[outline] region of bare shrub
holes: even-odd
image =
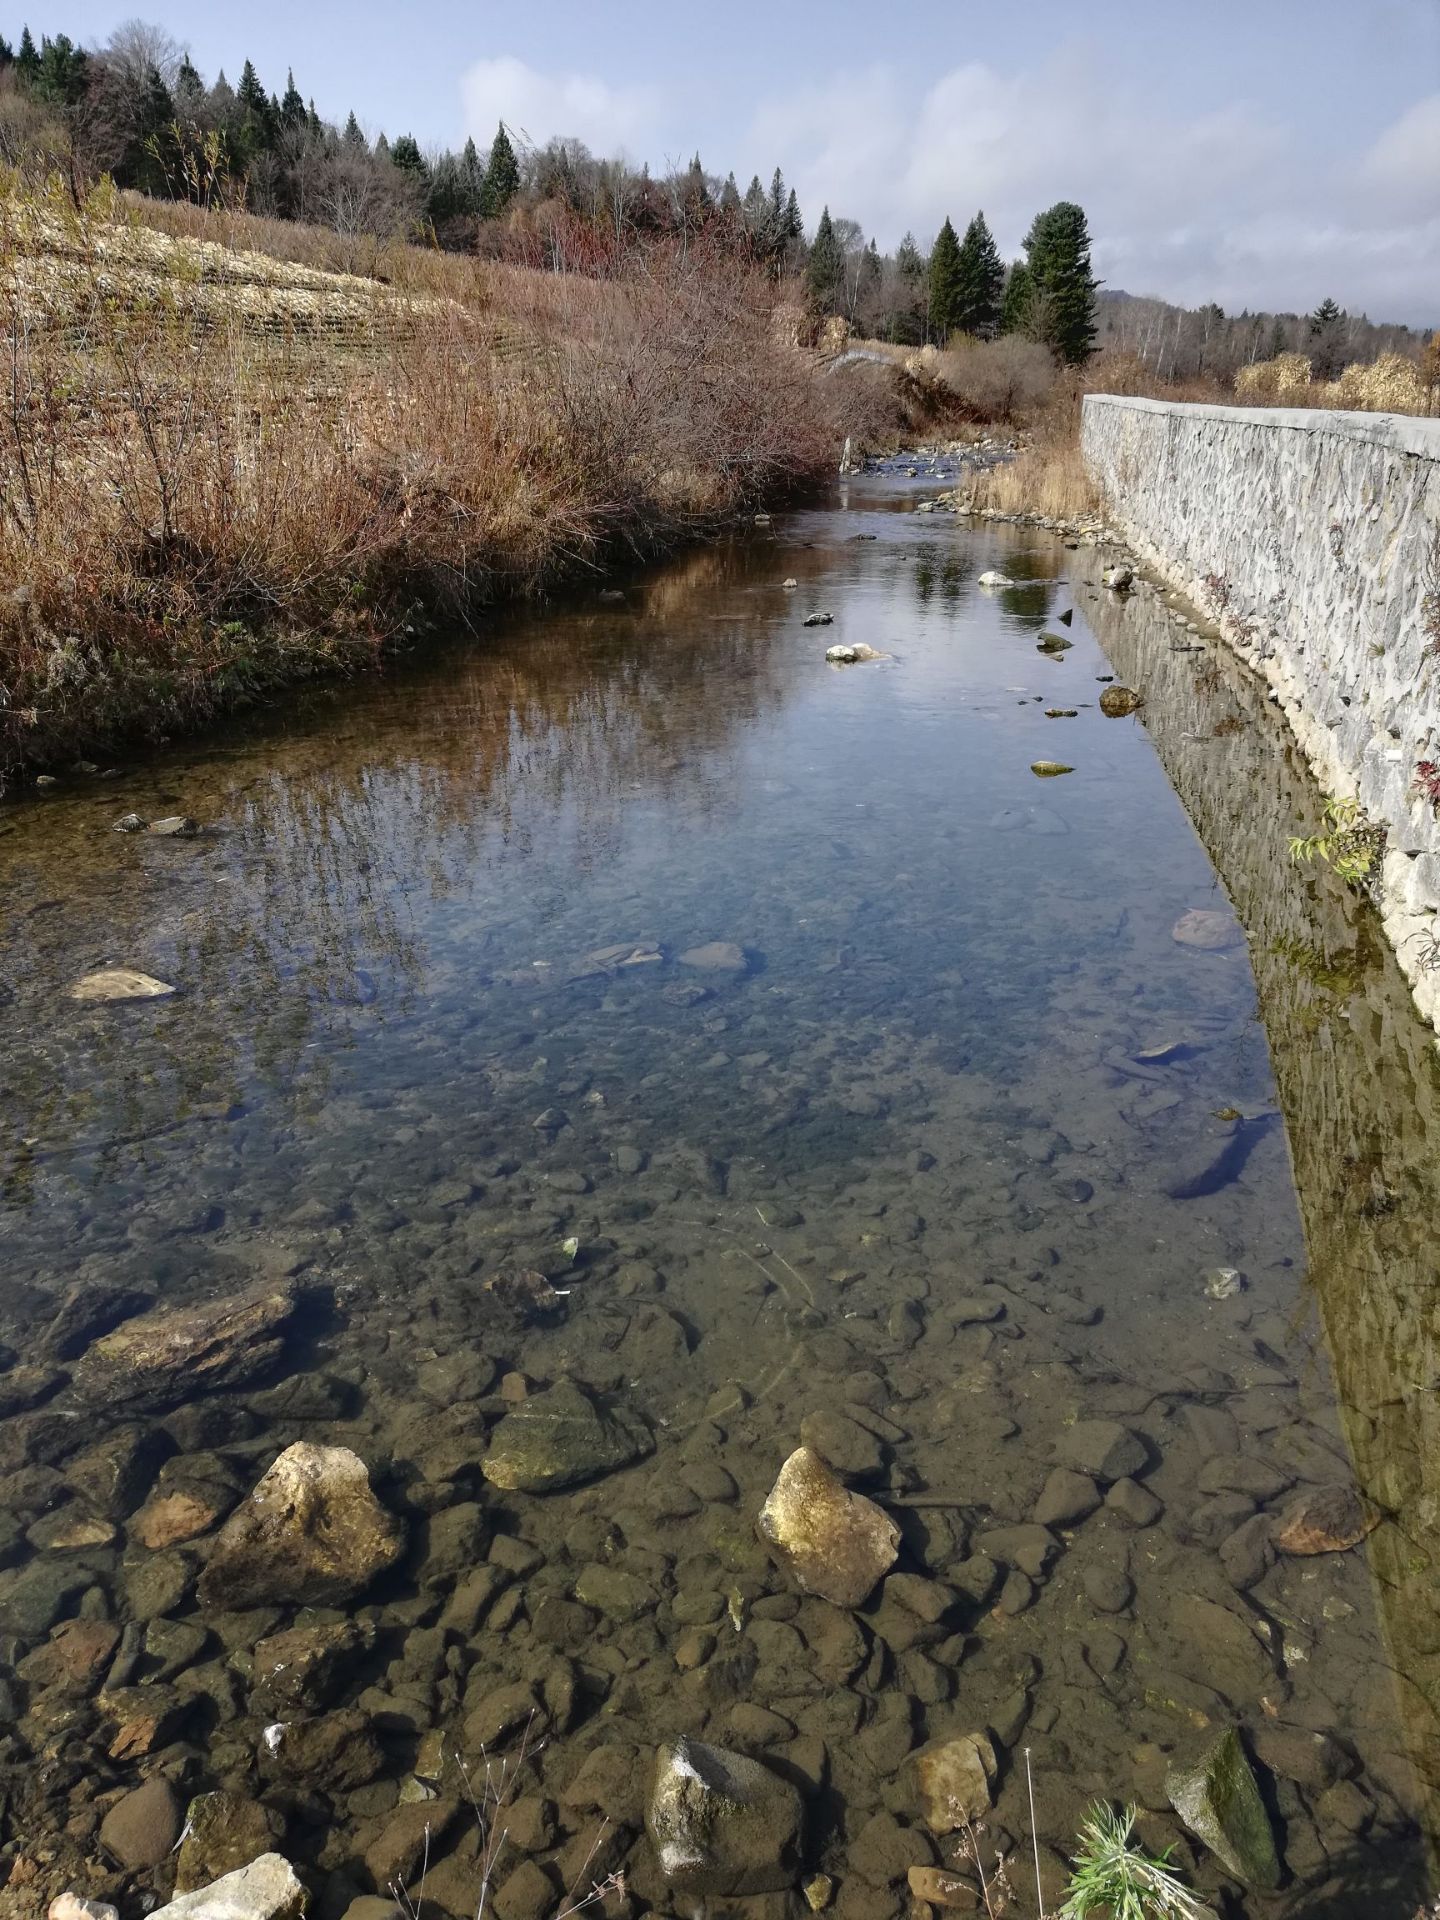
[[[463,260],[376,288],[271,264],[268,285],[253,255],[154,255],[155,235],[132,233],[104,195],[76,210],[58,187],[36,197],[16,183],[0,204],[0,300],[9,337],[0,452],[0,770],[125,732],[163,733],[307,672],[366,659],[418,616],[464,620],[482,600],[597,561],[609,547],[651,551],[809,478],[831,464],[833,436],[810,364],[771,334],[773,287],[698,253],[646,256],[623,281],[555,278]]]
[[[937,375],[953,395],[963,414],[977,421],[1008,423],[1032,412],[1050,397],[1060,377],[1056,362],[1046,347],[1013,334],[989,342],[960,336],[937,358]]]

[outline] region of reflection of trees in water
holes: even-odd
[[[1146,691],[1145,723],[1251,935],[1251,956],[1287,1125],[1307,1241],[1310,1283],[1333,1357],[1347,1434],[1360,1483],[1386,1515],[1368,1547],[1414,1761],[1427,1794],[1432,1847],[1440,1830],[1440,1405],[1437,1401],[1437,1223],[1440,1219],[1440,1061],[1372,914],[1321,865],[1297,870],[1287,859],[1287,835],[1318,827],[1318,795],[1280,719],[1267,706],[1259,683],[1223,652],[1172,653],[1175,628],[1154,599],[1101,596],[1084,604],[1116,671]]]
[[[773,556],[737,545],[697,551],[631,591],[625,608],[572,607],[516,623],[479,648],[450,650],[411,679],[358,689],[312,708],[291,733],[232,736],[194,762],[172,761],[126,784],[123,802],[91,795],[32,814],[0,844],[0,891],[12,904],[0,931],[0,975],[16,984],[4,1078],[0,1173],[10,1205],[29,1201],[37,1151],[63,1185],[97,1182],[107,1169],[96,1155],[63,1169],[56,1152],[126,1140],[237,1104],[261,1088],[307,1110],[326,1099],[328,1068],[359,1003],[378,997],[386,1015],[404,1014],[427,987],[428,938],[415,894],[430,902],[474,894],[477,875],[543,860],[573,873],[615,858],[637,808],[704,816],[727,804],[738,738],[782,698],[774,643],[790,605],[757,603],[753,617],[717,617],[709,601],[717,589],[774,566]],[[94,965],[125,960],[183,985],[184,998],[135,1008],[53,1012],[65,984]],[[109,834],[108,825],[145,783],[182,794],[186,810],[224,825],[215,840],[164,847]],[[23,909],[44,906],[44,940]]]

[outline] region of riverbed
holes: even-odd
[[[174,1856],[122,1873],[98,1839],[106,1813],[148,1776],[255,1806],[333,1920],[370,1892],[407,1807],[442,1808],[424,1891],[440,1913],[474,1914],[482,1853],[464,1779],[507,1755],[526,1810],[497,1870],[506,1920],[623,1870],[633,1911],[682,1912],[641,1829],[654,1748],[676,1734],[759,1755],[802,1788],[805,1870],[851,1920],[899,1916],[909,1868],[953,1864],[959,1840],[927,1826],[913,1755],[984,1729],[997,1759],[981,1853],[1009,1852],[1018,1912],[1033,1911],[1029,1766],[1048,1905],[1089,1803],[1138,1801],[1141,1833],[1228,1914],[1410,1915],[1425,1896],[1437,1745],[1433,1308],[1440,1127],[1435,1057],[1364,903],[1284,855],[1316,801],[1259,687],[1155,593],[1108,594],[1096,552],[1051,534],[915,514],[918,482],[889,474],[647,573],[140,765],[73,777],[0,817],[0,1403],[0,1682],[14,1714],[0,1741],[12,1912],[70,1884],[120,1899],[173,1886]],[[353,1449],[405,1533],[404,1554],[361,1595],[328,1609],[196,1589],[218,1531],[279,1451],[297,1440]],[[898,1574],[852,1611],[800,1596],[755,1535],[756,1512],[803,1439],[900,1524]],[[127,1400],[85,1358],[102,1325],[54,1320],[72,1290],[140,1312],[283,1294],[289,1318],[259,1361]],[[1231,1725],[1243,1730],[1286,1877],[1280,1899],[1240,1888],[1169,1810],[1166,1773]],[[563,1380],[645,1438],[613,1471],[548,1493],[501,1489],[483,1474],[506,1419]],[[338,1673],[278,1706],[255,1653],[283,1632],[357,1626]],[[1288,1516],[1318,1488],[1345,1489],[1369,1536],[1346,1551],[1277,1552]],[[271,1764],[267,1726],[343,1712],[370,1762],[333,1747],[299,1778]],[[1053,1473],[1097,1422],[1139,1447],[1123,1474],[1096,1463],[1060,1519]],[[66,997],[84,975],[123,965],[176,989],[166,998],[91,1006]],[[33,1658],[78,1619],[104,1653],[81,1670]],[[126,814],[196,820],[196,836],[112,831]],[[1098,702],[1116,676],[1147,695],[1138,715],[1109,719]],[[99,1492],[93,1455],[124,1452],[143,1468]],[[883,657],[829,666],[837,642]]]

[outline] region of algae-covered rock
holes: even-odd
[[[844,1607],[859,1608],[897,1558],[900,1533],[894,1521],[875,1502],[848,1490],[815,1451],[803,1445],[787,1458],[759,1516],[757,1528],[772,1557],[805,1591]]]
[[[1101,693],[1099,704],[1102,712],[1106,717],[1126,717],[1134,713],[1143,703],[1142,697],[1135,690],[1123,685],[1111,685]]]
[[[604,1406],[572,1381],[564,1381],[523,1401],[497,1426],[481,1470],[490,1483],[507,1491],[546,1492],[573,1486],[627,1466],[655,1451],[651,1432],[631,1409],[614,1403]]]
[[[254,1289],[239,1296],[194,1307],[164,1308],[132,1318],[94,1342],[85,1353],[74,1378],[80,1400],[94,1406],[162,1411],[205,1391],[243,1387],[263,1377],[281,1357],[285,1331],[297,1307],[293,1288],[283,1285]]]
[[[915,1755],[911,1763],[927,1825],[934,1834],[945,1834],[982,1820],[990,1810],[998,1760],[987,1734],[978,1732],[931,1744]]]
[[[404,1540],[402,1524],[374,1497],[365,1465],[351,1450],[298,1441],[279,1456],[221,1531],[199,1585],[203,1604],[228,1610],[282,1603],[332,1605],[355,1597],[400,1556]]]
[[[659,1749],[646,1812],[646,1826],[665,1878],[681,1893],[732,1897],[776,1891],[791,1887],[800,1866],[804,1808],[796,1788],[755,1759],[683,1737],[667,1742]]]
[[[283,1836],[283,1823],[279,1814],[256,1800],[233,1792],[215,1791],[199,1795],[190,1801],[177,1859],[175,1886],[177,1894],[192,1891],[249,1864],[269,1852]]]
[[[1224,1867],[1243,1883],[1267,1892],[1280,1886],[1281,1870],[1270,1820],[1238,1733],[1232,1727],[1212,1743],[1194,1766],[1172,1766],[1166,1776],[1166,1791],[1172,1806],[1188,1828],[1213,1852]]]

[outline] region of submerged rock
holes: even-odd
[[[103,1004],[168,997],[177,993],[174,987],[137,969],[125,968],[103,969],[83,977],[69,989],[68,998],[86,1004]]]
[[[654,1439],[642,1420],[624,1404],[603,1406],[576,1383],[566,1380],[523,1401],[498,1424],[482,1467],[486,1480],[505,1491],[548,1492],[576,1485],[630,1465],[654,1452]]]
[[[1190,909],[1177,920],[1172,929],[1172,937],[1177,943],[1208,951],[1222,951],[1238,945],[1242,938],[1242,932],[1233,914],[1227,911],[1208,909]]]
[[[284,1333],[297,1307],[293,1288],[281,1286],[258,1289],[235,1298],[192,1307],[162,1309],[133,1318],[92,1344],[81,1361],[74,1381],[82,1399],[94,1405],[161,1411],[205,1391],[249,1386],[270,1371],[283,1352]]]
[[[1037,644],[1037,650],[1054,655],[1071,649],[1075,643],[1067,637],[1045,631]]]
[[[1261,1890],[1273,1890],[1280,1885],[1281,1871],[1271,1824],[1248,1759],[1233,1727],[1217,1738],[1193,1767],[1172,1766],[1166,1776],[1166,1794],[1182,1821],[1213,1852],[1226,1870],[1244,1883]]]
[[[102,1847],[127,1870],[138,1871],[155,1866],[165,1859],[178,1840],[182,1826],[180,1806],[168,1781],[156,1774],[112,1805],[101,1824],[99,1837]]]
[[[788,1572],[802,1590],[843,1607],[858,1608],[897,1559],[900,1534],[897,1524],[874,1502],[848,1490],[813,1449],[802,1445],[786,1461],[759,1515],[757,1529],[776,1563]]]
[[[1290,1556],[1305,1556],[1346,1551],[1360,1543],[1378,1523],[1378,1517],[1369,1511],[1358,1492],[1351,1486],[1336,1484],[1306,1489],[1290,1502],[1279,1517],[1273,1537],[1275,1548]]]
[[[659,1749],[646,1812],[646,1826],[664,1876],[679,1892],[730,1897],[779,1891],[792,1885],[800,1866],[804,1808],[796,1788],[755,1759],[682,1737],[668,1742]]]
[[[199,1795],[189,1803],[177,1861],[175,1886],[177,1894],[192,1891],[251,1863],[270,1851],[283,1834],[280,1815],[260,1802],[232,1792],[216,1791]]]
[[[816,627],[832,624],[834,617],[832,613],[816,611],[806,616],[803,623],[807,627]]]
[[[151,1914],[151,1920],[302,1920],[306,1904],[305,1890],[287,1861],[276,1853],[265,1853],[247,1865],[197,1890],[184,1893]]]
[[[349,1449],[296,1442],[280,1455],[221,1531],[198,1587],[204,1605],[229,1610],[274,1604],[333,1605],[354,1598],[399,1557],[405,1539],[401,1523],[374,1497],[365,1464]]]
[[[831,664],[854,664],[884,659],[889,657],[863,643],[856,644],[838,644],[826,649],[825,660]]]
[[[749,963],[742,947],[734,942],[717,940],[688,949],[678,955],[679,964],[699,970],[737,973],[747,971]]]

